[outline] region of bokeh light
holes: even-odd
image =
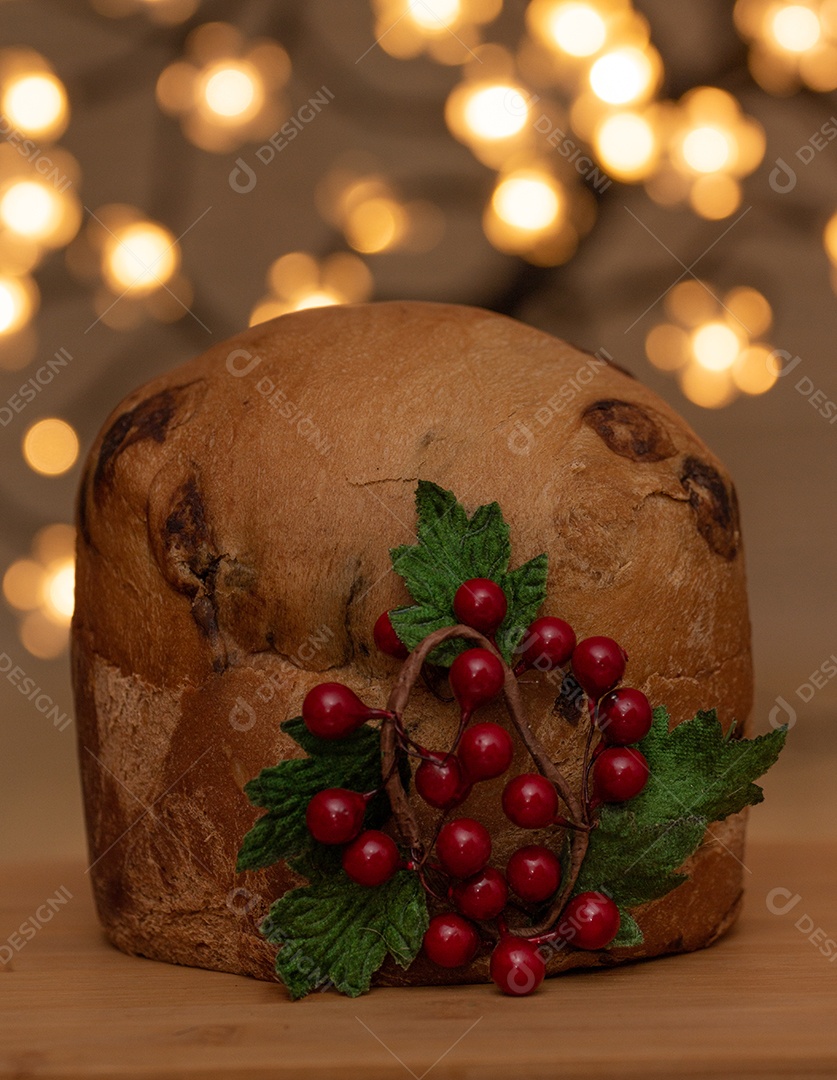
[[[679,283],[665,297],[666,312],[673,321],[659,323],[648,332],[645,343],[646,356],[658,370],[676,373],[682,391],[691,402],[705,408],[719,408],[729,404],[741,393],[755,397],[769,391],[777,380],[775,365],[771,363],[772,347],[759,339],[770,327],[772,320],[771,306],[761,292],[750,286],[735,286],[718,297],[705,282],[692,280]]]
[[[33,539],[31,555],[14,561],[4,571],[2,582],[3,596],[10,607],[21,614],[19,636],[25,648],[38,659],[52,659],[62,654],[68,645],[68,633],[74,606],[74,561],[75,531],[72,526],[62,523],[54,523],[41,528]]]
[[[0,53],[0,64],[4,73],[0,78],[0,111],[16,129],[26,135],[47,141],[58,137],[65,130],[69,117],[69,109],[66,91],[62,82],[52,71],[44,58],[31,50],[8,49]]]
[[[0,274],[0,336],[14,334],[25,326],[37,308],[39,295],[33,279],[23,276],[12,276]]]
[[[129,224],[110,236],[105,244],[104,271],[107,283],[117,292],[127,291],[139,294],[149,293],[161,287],[171,278],[179,263],[179,249],[174,236],[169,230],[155,222],[146,221]]]
[[[297,251],[282,256],[271,265],[266,280],[271,291],[254,307],[250,317],[251,326],[290,312],[325,306],[365,301],[371,297],[374,283],[371,273],[365,263],[357,256],[350,253],[335,253],[320,262],[307,252]]]
[[[36,422],[29,427],[23,438],[23,454],[26,462],[34,472],[47,476],[55,476],[65,473],[74,465],[78,457],[79,445],[78,437],[70,424],[60,418],[46,418]]]
[[[600,56],[590,68],[589,79],[591,89],[602,101],[610,105],[626,105],[647,99],[653,92],[656,86],[656,68],[649,51],[630,46],[616,49]]]

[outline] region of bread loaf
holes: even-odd
[[[274,950],[257,931],[271,901],[300,879],[285,868],[236,875],[236,850],[257,816],[241,789],[262,768],[301,751],[278,727],[299,712],[307,690],[325,679],[345,682],[373,707],[384,707],[398,664],[374,648],[371,631],[378,613],[411,602],[402,581],[391,570],[388,549],[414,539],[416,482],[425,478],[455,492],[469,510],[496,499],[510,525],[515,565],[545,551],[550,559],[547,612],[570,621],[579,635],[612,635],[629,653],[631,682],[680,722],[715,706],[723,725],[747,725],[752,703],[752,673],[744,565],[735,489],[724,468],[673,409],[614,364],[502,316],[469,308],[409,301],[302,311],[254,327],[129,394],[108,419],[90,452],[79,493],[76,609],[73,626],[73,666],[85,808],[97,911],[110,941],[125,951],[167,961],[273,979]],[[550,961],[550,971],[699,948],[727,930],[740,908],[744,819],[741,814],[716,824],[687,867],[691,880],[636,913],[646,939],[640,948],[599,953],[565,950]],[[520,684],[529,721],[565,773],[577,779],[581,757],[580,707],[561,695],[551,679],[524,676]],[[477,786],[462,810],[489,826],[500,867],[514,845],[513,828],[501,813],[496,781]],[[420,684],[410,701],[410,723],[426,746],[450,743],[451,709]],[[378,979],[402,984],[487,979],[487,959],[462,973],[433,968],[420,957],[408,971],[386,966]],[[499,703],[480,717],[508,723]]]

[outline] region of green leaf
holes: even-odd
[[[420,949],[428,921],[425,894],[417,873],[410,871],[399,871],[384,885],[371,888],[357,885],[341,873],[287,893],[273,904],[261,930],[269,942],[280,946],[276,962],[276,971],[295,1000],[321,985],[332,984],[338,990],[354,998],[369,989],[371,978],[389,953],[404,968],[409,967]]]
[[[306,856],[309,862],[299,865],[330,866],[330,857],[310,835],[305,822],[305,812],[310,798],[319,791],[331,787],[342,787],[361,792],[373,790],[379,786],[381,777],[380,733],[367,725],[342,740],[322,740],[311,734],[301,718],[295,718],[280,725],[308,754],[308,758],[287,760],[264,770],[243,788],[253,806],[268,810],[245,835],[237,860],[237,871],[259,869],[288,858]],[[379,827],[389,816],[390,808],[385,793],[381,792],[368,804],[365,822],[367,828]]]
[[[754,739],[726,739],[714,710],[698,712],[694,719],[683,722],[670,731],[668,714],[666,708],[656,708],[651,731],[639,746],[649,762],[650,778],[645,790],[631,802],[631,808],[639,820],[655,821],[695,814],[709,821],[719,820],[763,800],[762,789],[752,781],[762,775],[775,763],[786,739],[787,730],[781,727]]]
[[[416,494],[418,544],[403,545],[390,551],[394,570],[402,576],[415,604],[390,613],[397,634],[410,650],[415,648],[428,633],[457,623],[452,607],[457,588],[469,578],[484,577],[495,581],[506,593],[508,604],[507,614],[497,636],[498,646],[506,661],[511,663],[513,651],[546,597],[547,556],[543,553],[512,572],[508,570],[511,553],[509,529],[496,502],[480,506],[469,519],[465,510],[452,493],[430,482],[420,480]],[[446,667],[469,645],[464,640],[452,640],[441,645],[431,655],[431,661]]]
[[[706,829],[705,818],[688,817],[651,823],[638,821],[627,803],[622,807],[605,806],[601,813],[598,825],[591,834],[589,846],[574,891],[601,891],[612,897],[619,907],[631,908],[664,895],[686,880],[685,876],[675,872],[700,844]]]
[[[600,890],[611,896],[621,909],[632,908],[665,895],[686,879],[681,867],[700,845],[708,825],[763,799],[761,788],[754,783],[776,760],[787,736],[784,728],[753,739],[726,739],[714,710],[700,713],[670,730],[667,709],[655,708],[651,731],[639,745],[649,764],[649,781],[641,794],[626,804],[604,806],[593,831],[574,891]]]
[[[620,927],[618,933],[611,943],[609,947],[616,948],[625,948],[634,947],[640,945],[644,942],[644,936],[636,920],[627,911],[620,911]]]

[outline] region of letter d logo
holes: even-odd
[[[776,703],[771,709],[769,713],[769,724],[775,729],[785,726],[789,729],[793,727],[797,719],[797,714],[793,706],[789,703],[781,696],[777,696]]]
[[[257,717],[254,709],[247,701],[239,696],[229,715],[229,722],[231,727],[238,731],[246,731],[251,729],[256,722]]]
[[[797,181],[797,177],[795,171],[780,157],[776,159],[776,165],[769,175],[768,182],[771,188],[776,192],[780,194],[788,193],[795,188]]]
[[[528,455],[530,452],[535,441],[535,436],[531,429],[520,421],[517,421],[514,426],[508,437],[507,443],[510,450],[514,453],[520,455]]]
[[[257,182],[257,176],[251,167],[239,156],[236,160],[236,167],[230,172],[228,180],[230,186],[235,193],[248,193],[253,190]]]

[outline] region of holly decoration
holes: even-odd
[[[353,997],[364,992],[387,957],[406,969],[420,956],[439,967],[464,969],[490,950],[490,976],[503,993],[519,996],[534,992],[545,977],[544,945],[590,950],[628,949],[642,944],[642,907],[685,882],[684,864],[701,845],[708,825],[763,800],[755,781],[775,762],[785,741],[786,727],[754,739],[738,738],[734,724],[725,734],[713,709],[672,726],[665,706],[653,708],[642,691],[622,684],[629,658],[617,642],[603,635],[579,640],[566,620],[537,614],[546,597],[546,554],[510,570],[509,530],[496,502],[478,508],[470,518],[452,493],[423,480],[417,490],[418,544],[391,550],[394,569],[403,576],[415,604],[379,615],[372,635],[381,653],[404,663],[385,708],[370,706],[344,685],[330,681],[311,688],[300,716],[280,725],[306,754],[264,770],[244,787],[251,804],[265,811],[243,839],[236,869],[256,871],[280,861],[309,882],[276,899],[260,930],[277,947],[276,972],[295,999],[327,985]],[[518,679],[542,671],[560,672],[563,683],[586,695],[589,721],[578,790],[574,790],[528,724]],[[429,664],[445,666],[459,715],[447,746],[424,748],[410,735],[406,714],[409,695]],[[520,830],[520,845],[502,867],[492,859],[492,837],[484,824],[458,809],[475,784],[498,780],[498,798],[510,826]],[[475,712],[503,696],[509,723],[473,719]],[[439,814],[430,835],[422,835],[414,808],[418,798]],[[516,751],[525,750],[529,761],[517,775],[507,776]]]

